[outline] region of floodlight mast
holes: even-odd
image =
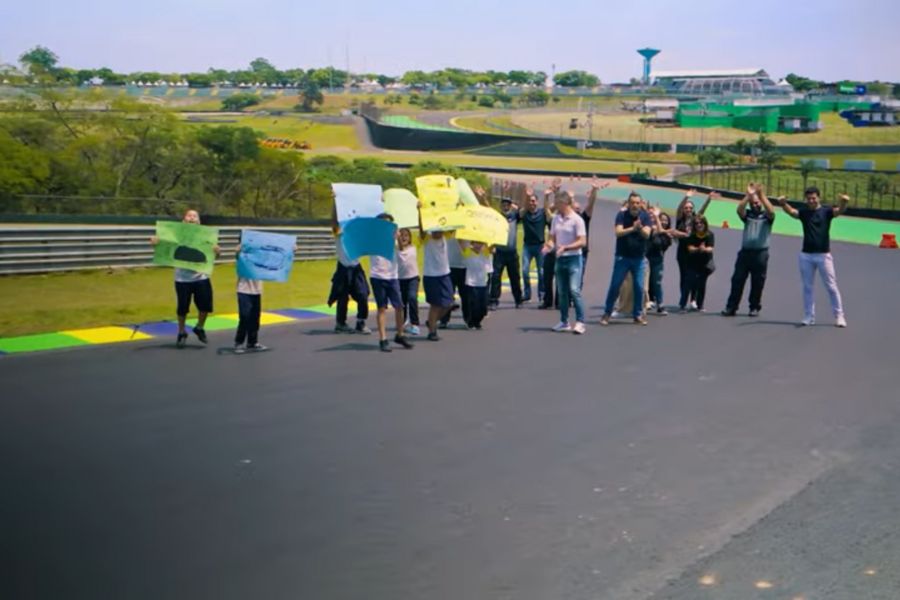
[[[652,59],[662,51],[658,49],[644,48],[636,51],[644,58],[643,67],[642,86],[648,86],[650,82],[651,64]]]

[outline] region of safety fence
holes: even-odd
[[[0,274],[20,274],[122,267],[152,266],[153,248],[148,240],[156,231],[152,225],[107,226],[73,225],[69,226],[0,225]],[[297,236],[298,250],[295,255],[296,261],[327,259],[335,256],[334,238],[328,227],[252,227],[254,229]],[[222,250],[217,262],[234,261],[241,227],[228,226],[219,228],[219,245]]]

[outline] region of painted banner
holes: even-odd
[[[414,228],[418,227],[418,199],[411,191],[401,188],[393,188],[384,191],[384,211],[393,216],[395,222],[399,228]]]
[[[345,183],[333,183],[332,187],[335,197],[335,204],[338,223],[342,224],[354,218],[361,217],[375,217],[384,212],[384,205],[382,201],[382,189],[380,185]]]
[[[456,183],[459,193],[460,200],[464,205],[471,206],[479,206],[480,204],[476,196],[466,180],[462,178],[457,178]]]
[[[236,265],[238,277],[267,281],[284,282],[288,280],[294,261],[294,251],[296,244],[296,236],[251,230],[242,230],[240,251],[237,256]]]
[[[459,209],[463,216],[464,228],[456,232],[457,239],[462,240],[478,241],[493,245],[504,245],[508,242],[509,222],[502,214],[493,208],[481,206],[466,206]]]
[[[347,222],[342,228],[340,240],[349,259],[354,260],[362,256],[375,255],[394,260],[395,256],[396,233],[398,228],[395,223],[382,219],[362,217]]]
[[[463,225],[461,212],[457,210],[459,202],[459,191],[454,178],[446,175],[429,175],[416,178],[416,183],[419,199],[422,205],[421,212],[422,227],[426,231],[446,231],[458,229]]]
[[[218,229],[191,223],[168,221],[156,221],[156,236],[159,240],[154,249],[153,263],[159,265],[187,269],[207,274],[212,274],[215,257],[214,247],[218,244]]]

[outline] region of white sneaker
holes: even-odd
[[[620,319],[625,317],[625,314],[619,311],[613,311],[610,316],[610,318],[616,319]]]
[[[811,326],[815,324],[815,318],[811,316],[807,317],[805,317],[801,322],[802,327],[803,326]]]
[[[696,302],[697,301],[691,301],[689,304],[689,309],[692,311],[696,311],[698,310],[698,306]]]
[[[839,328],[846,328],[847,326],[847,322],[844,316],[843,315],[839,315],[838,317],[837,315],[835,322],[835,326]]]
[[[567,332],[572,331],[572,329],[568,322],[562,322],[562,321],[552,328],[552,331],[557,332]]]
[[[574,334],[580,335],[585,333],[586,332],[586,328],[584,323],[582,322],[577,322],[572,330]]]
[[[420,329],[418,326],[414,325],[408,325],[406,328],[406,332],[411,335],[418,336],[420,333]]]
[[[645,304],[645,309],[647,312],[651,312],[657,308],[656,303],[652,301],[648,301],[646,305]]]

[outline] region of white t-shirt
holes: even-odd
[[[456,238],[450,238],[446,240],[447,242],[447,249],[448,263],[450,268],[465,268],[465,266],[460,244]]]
[[[385,280],[394,280],[398,279],[398,269],[397,250],[395,246],[393,261],[377,255],[370,256],[370,277],[374,279]]]
[[[340,263],[346,267],[352,267],[356,266],[360,264],[359,260],[350,260],[345,251],[339,234],[336,238],[336,248],[337,258]]]
[[[398,273],[399,279],[408,279],[418,277],[419,273],[417,259],[417,250],[415,246],[411,244],[402,250],[397,250],[398,264]]]
[[[481,254],[477,254],[470,250],[466,250],[464,257],[464,262],[466,270],[466,285],[473,287],[487,287],[489,274],[493,271],[492,264],[492,256],[483,249]]]
[[[448,258],[446,238],[435,239],[429,236],[425,241],[423,272],[424,276],[429,277],[436,277],[450,274],[450,270]]]
[[[242,278],[237,278],[237,292],[239,293],[253,295],[262,295],[263,284],[261,280]]]
[[[209,276],[204,273],[199,272],[188,269],[179,268],[175,268],[174,276],[176,282],[194,282],[209,279]]]
[[[586,229],[584,221],[581,216],[573,211],[565,218],[561,213],[557,213],[554,217],[551,223],[550,235],[555,235],[555,239],[556,247],[567,245],[575,242],[578,237],[586,236]],[[565,250],[560,256],[578,256],[582,254],[582,248]]]

